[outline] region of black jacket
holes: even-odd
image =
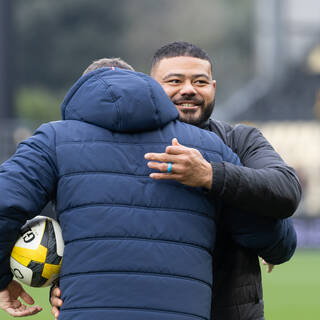
[[[244,167],[235,166],[229,163],[212,163],[213,171],[212,189],[208,196],[213,199],[218,196],[223,199],[225,203],[238,209],[255,214],[271,217],[284,218],[291,216],[297,208],[301,195],[301,187],[294,169],[286,165],[258,129],[244,125],[232,126],[226,123],[210,119],[204,124],[203,128],[216,133],[239,157]],[[220,216],[215,253],[214,280],[214,293],[212,307],[212,320],[259,320],[264,319],[264,310],[260,267],[257,255],[248,250],[237,245],[233,242],[223,222],[223,216]]]

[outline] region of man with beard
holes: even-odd
[[[182,121],[216,133],[239,157],[244,167],[235,166],[229,163],[208,163],[197,150],[188,148],[179,144],[177,140],[173,141],[172,146],[168,146],[165,153],[160,154],[150,153],[145,156],[149,161],[148,166],[162,172],[150,174],[153,179],[172,179],[190,186],[203,187],[208,197],[214,199],[218,196],[223,199],[225,203],[238,209],[257,215],[275,218],[285,218],[291,216],[297,208],[301,195],[301,187],[295,171],[286,164],[263,136],[258,129],[243,125],[232,125],[209,118],[214,108],[216,82],[213,77],[213,63],[205,51],[192,44],[184,42],[173,42],[162,47],[155,54],[152,61],[151,74],[162,86],[179,111],[180,119]],[[215,252],[214,279],[214,293],[212,307],[212,319],[217,320],[238,320],[264,319],[264,308],[262,294],[261,274],[258,257],[250,251],[234,243],[227,230],[225,220],[222,213],[218,226],[217,243]],[[167,173],[168,163],[172,163],[171,173]],[[273,265],[268,264],[268,271],[272,271]]]
[[[257,129],[243,125],[232,126],[226,123],[214,120],[209,118],[213,110],[216,85],[212,72],[213,66],[211,59],[205,51],[189,43],[183,42],[175,42],[164,46],[155,53],[152,63],[151,74],[162,86],[169,97],[178,109],[181,121],[185,122],[216,133],[239,157],[244,167],[235,166],[229,163],[208,163],[197,150],[180,145],[177,140],[173,139],[172,146],[168,146],[165,153],[158,154],[150,153],[144,156],[149,160],[148,167],[161,171],[150,175],[154,179],[172,179],[190,186],[202,187],[208,197],[214,199],[218,196],[227,204],[241,210],[257,215],[275,218],[286,218],[293,214],[300,200],[301,190],[299,182],[294,170],[286,165],[281,158]],[[214,279],[214,294],[212,308],[212,318],[216,320],[241,319],[241,320],[264,319],[260,266],[257,255],[233,242],[225,215],[221,215],[219,224],[215,254]],[[63,302],[56,297],[52,297],[53,314],[58,315],[58,308]],[[61,294],[57,287],[53,292],[57,297]],[[269,265],[269,272],[273,266]]]

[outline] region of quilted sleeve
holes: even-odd
[[[294,253],[297,245],[297,239],[295,230],[291,218],[279,219],[268,217],[261,217],[250,214],[244,213],[229,208],[224,211],[223,222],[225,224],[225,228],[229,231],[235,242],[244,247],[251,249],[266,261],[272,264],[280,264],[289,260]]]
[[[6,288],[12,277],[9,266],[9,261],[10,253],[19,233],[21,226],[28,220],[39,214],[49,200],[54,199],[55,195],[57,176],[57,171],[55,155],[55,136],[53,127],[49,124],[45,124],[38,129],[33,136],[23,142],[19,145],[15,154],[0,167],[0,268],[0,290]]]

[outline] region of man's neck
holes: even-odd
[[[209,127],[209,119],[206,120],[202,122],[198,125],[196,126],[202,129],[208,129]]]

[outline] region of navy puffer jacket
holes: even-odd
[[[11,279],[8,269],[8,253],[19,229],[25,220],[38,214],[48,200],[54,199],[66,246],[63,260],[60,283],[64,302],[59,319],[175,320],[210,319],[212,287],[212,253],[215,241],[215,219],[218,209],[207,200],[202,189],[188,187],[172,181],[155,181],[149,178],[150,171],[143,156],[148,152],[163,152],[174,136],[184,145],[197,148],[208,161],[224,161],[240,164],[238,158],[214,134],[177,121],[178,112],[157,82],[144,74],[123,70],[103,68],[85,75],[71,88],[62,105],[63,120],[43,125],[32,137],[21,144],[15,155],[0,168],[0,215],[0,230],[8,237],[5,244],[2,237],[0,243],[1,273],[0,284],[3,289]],[[234,226],[236,237],[240,237],[245,245],[262,248],[266,248],[269,254],[273,254],[273,245],[280,239],[281,243],[276,252],[282,259],[291,255],[293,241],[281,240],[288,230],[288,225],[273,221],[269,227],[263,226],[268,235],[257,232],[255,227],[243,218],[237,230],[237,219]],[[242,239],[241,234],[250,235]]]

